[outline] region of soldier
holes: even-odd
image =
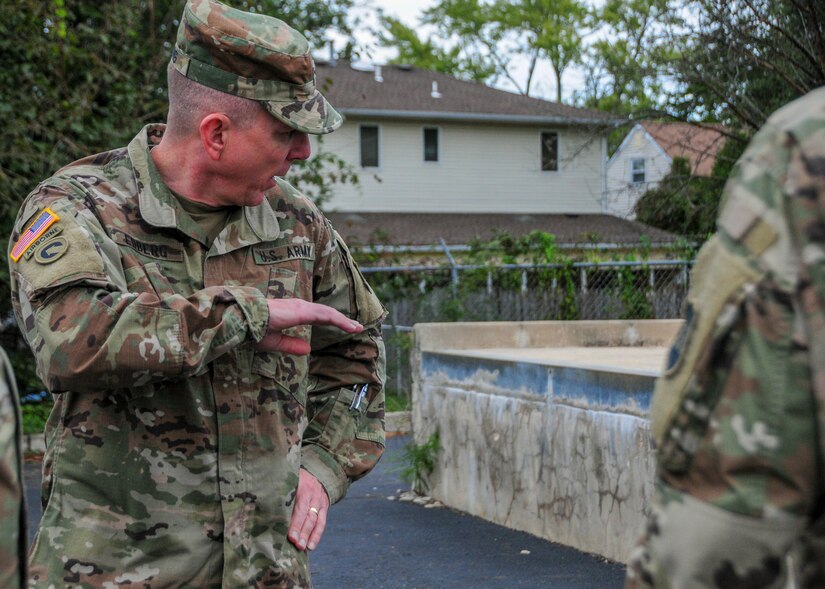
[[[386,313],[361,275],[342,241],[315,206],[282,179],[292,161],[309,157],[308,133],[330,133],[343,121],[315,87],[314,64],[305,37],[275,18],[236,10],[210,0],[192,0],[185,5],[168,74],[170,104],[167,125],[146,125],[127,147],[78,160],[41,183],[22,204],[10,245],[13,305],[20,326],[36,357],[38,372],[57,400],[47,427],[43,473],[43,516],[30,556],[29,584],[33,587],[311,587],[306,550],[316,548],[324,529],[328,507],[343,497],[350,482],[369,472],[384,450],[384,355],[379,326]]]
[[[627,588],[686,589],[785,588],[789,580],[804,588],[825,588],[825,318],[825,88],[819,88],[775,113],[745,151],[727,184],[715,236],[701,249],[688,299],[687,320],[670,352],[664,376],[658,381],[651,412],[653,434],[658,446],[657,493],[646,531],[628,566]]]
[[[16,384],[9,361],[4,350],[0,347],[0,587],[16,589],[24,586],[26,544],[27,544],[25,503],[22,484],[21,423]]]

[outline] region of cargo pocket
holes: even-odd
[[[305,441],[317,444],[334,452],[350,443],[354,438],[385,445],[384,429],[380,419],[383,414],[383,407],[373,407],[365,396],[360,403],[356,403],[359,386],[352,388],[340,388],[335,391],[312,396],[312,411]],[[380,404],[381,395],[375,402]],[[378,417],[369,417],[374,412]],[[375,427],[374,421],[378,422],[379,427]]]
[[[763,273],[751,267],[745,259],[732,253],[714,237],[708,242],[699,255],[692,277],[693,283],[687,301],[686,320],[669,352],[664,373],[657,381],[651,407],[651,427],[658,449],[659,466],[668,470],[679,471],[686,469],[705,431],[713,409],[718,400],[719,391],[707,386],[709,373],[720,360],[721,350],[736,347],[731,339],[738,337],[734,330],[742,315],[742,305],[748,294],[763,277]]]

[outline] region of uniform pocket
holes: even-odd
[[[252,372],[267,380],[271,381],[291,394],[302,406],[306,405],[306,382],[309,360],[307,356],[300,356],[277,353],[256,352],[252,366]],[[290,269],[279,267],[271,267],[268,282],[265,292],[267,298],[279,299],[286,298],[304,298],[297,296],[298,280],[298,272]],[[309,341],[311,336],[311,328],[307,326],[298,326],[282,331],[286,336],[297,337]],[[262,388],[267,388],[265,383]]]

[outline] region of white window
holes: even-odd
[[[541,132],[541,171],[558,171],[559,147],[558,132]]]
[[[439,161],[439,132],[438,128],[431,127],[423,128],[423,156],[425,162],[435,162]]]
[[[631,179],[632,183],[643,183],[646,181],[645,168],[645,158],[635,158],[631,160]]]
[[[362,167],[379,167],[379,129],[377,125],[361,125],[359,128],[360,152],[360,163]]]

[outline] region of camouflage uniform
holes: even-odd
[[[36,357],[38,373],[57,398],[47,428],[42,493],[44,514],[30,557],[30,586],[45,587],[311,587],[306,553],[297,550],[286,538],[301,467],[319,479],[333,503],[343,497],[350,482],[368,473],[383,452],[384,356],[379,325],[385,313],[333,228],[312,203],[281,179],[260,206],[231,208],[225,227],[212,243],[164,183],[149,151],[162,139],[163,125],[149,125],[124,148],[78,160],[39,185],[22,205],[12,237],[11,274],[15,315]],[[255,351],[270,322],[266,299],[295,297],[327,305],[364,324],[364,332],[351,336],[333,327],[301,326],[284,332],[311,342],[311,357]],[[297,39],[298,51],[309,52],[299,34],[277,20],[234,11],[214,2],[187,3],[177,45],[192,58],[196,49],[185,45],[201,22],[212,36],[238,24],[236,35],[249,35],[257,47]],[[314,88],[307,87],[289,114],[303,113],[290,123],[320,133],[340,124]],[[212,68],[209,86],[237,76],[201,62],[201,70]],[[233,36],[234,50],[245,52],[244,40]],[[369,385],[360,403],[352,388]],[[269,55],[248,58],[266,73],[260,61]],[[222,51],[225,59],[240,55]]]
[[[670,353],[664,375],[657,383],[652,409],[652,428],[658,447],[658,471],[656,497],[647,529],[629,564],[627,588],[685,589],[784,588],[789,577],[805,588],[825,588],[825,480],[825,146],[825,88],[817,90],[775,113],[756,136],[737,165],[727,186],[716,233],[699,254],[689,295],[687,320]]]
[[[25,505],[22,484],[21,461],[21,425],[16,386],[10,363],[4,351],[0,347],[0,428],[0,587],[14,589],[24,586],[25,558],[27,541]]]

